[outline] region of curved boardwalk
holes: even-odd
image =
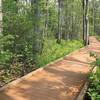
[[[67,57],[65,57],[61,60],[53,64],[49,65],[42,70],[38,71],[34,74],[26,79],[24,79],[20,82],[15,85],[16,86],[8,87],[0,91],[0,100],[75,100],[75,99],[79,93],[79,92],[83,86],[87,79],[87,75],[90,69],[89,64],[93,59],[89,57],[89,53],[92,51],[94,51],[100,54],[100,42],[99,42],[94,38],[96,37],[91,37],[90,39],[91,43],[89,46],[79,50],[79,51],[73,53]]]

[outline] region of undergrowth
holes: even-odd
[[[62,40],[61,44],[57,44],[56,42],[56,38],[55,40],[46,40],[44,43],[44,47],[41,55],[38,56],[36,60],[36,65],[32,64],[34,61],[30,60],[31,58],[31,53],[30,55],[31,50],[30,52],[31,49],[27,48],[30,49],[25,51],[27,51],[26,54],[29,52],[29,54],[26,59],[24,56],[24,59],[22,58],[23,56],[19,58],[19,56],[16,56],[16,58],[12,58],[14,62],[12,64],[11,61],[9,63],[9,57],[13,57],[12,54],[11,55],[9,52],[5,52],[10,54],[7,57],[4,56],[8,54],[5,54],[4,51],[2,55],[1,53],[0,56],[4,57],[1,59],[4,60],[4,61],[2,61],[0,60],[2,63],[4,62],[4,64],[2,64],[0,66],[1,70],[0,68],[0,86],[2,86],[12,81],[13,80],[14,80],[27,74],[32,71],[49,63],[52,61],[53,61],[68,54],[77,49],[81,48],[83,45],[81,41],[77,40],[68,41]],[[5,57],[8,60],[5,62]]]
[[[37,62],[36,66],[39,67],[43,66],[49,63],[50,62],[62,57],[68,54],[77,49],[81,48],[83,45],[81,41],[77,40],[68,41],[62,40],[61,44],[57,44],[55,39],[55,41],[48,40],[48,42],[45,42],[43,52],[42,54],[38,56]],[[48,43],[50,44],[47,44]]]
[[[87,92],[91,99],[92,100],[100,100],[100,56],[99,58],[96,54],[92,54],[92,56],[96,58],[96,61],[92,62],[91,66],[92,65],[94,67],[96,67],[96,72],[90,73],[89,80],[90,83],[89,86],[88,92]]]

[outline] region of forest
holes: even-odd
[[[73,51],[74,50],[79,48],[83,46],[82,41],[82,4],[79,0],[75,0],[73,3],[73,0],[66,0],[62,2],[58,2],[54,0],[43,0],[37,1],[37,0],[32,2],[28,1],[27,2],[23,0],[24,1],[17,2],[17,0],[3,0],[3,33],[1,33],[0,38],[1,36],[0,43],[0,49],[1,47],[0,56],[0,68],[2,71],[3,77],[0,78],[4,83],[9,81],[11,79],[22,76],[28,73],[33,70],[37,69],[37,68],[45,65],[50,62],[67,54]],[[71,13],[70,9],[72,9]]]
[[[2,0],[2,12],[0,8],[1,14],[3,16],[1,21],[0,22],[3,26],[0,26],[0,30],[2,30],[0,33],[0,87],[1,87],[8,83],[29,73],[39,68],[44,66],[49,63],[55,60],[65,56],[72,52],[89,44],[89,36],[95,35],[99,41],[100,39],[100,0]],[[96,100],[98,99],[94,99],[92,100]],[[100,59],[99,62],[100,64]]]

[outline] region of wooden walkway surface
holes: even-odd
[[[89,53],[92,51],[94,51],[100,54],[100,42],[97,41],[95,37],[91,37],[90,39],[91,43],[89,46],[79,50],[80,51],[75,52],[70,55],[65,57],[61,60],[53,64],[49,65],[42,70],[38,71],[34,74],[26,79],[24,79],[20,82],[18,83],[14,86],[7,87],[1,90],[0,91],[0,100],[75,100],[79,92],[82,88],[87,79],[87,75],[90,69],[89,64],[93,59],[89,57]]]

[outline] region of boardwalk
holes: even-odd
[[[90,68],[89,65],[89,64],[93,59],[89,57],[89,53],[92,51],[94,51],[100,54],[100,42],[99,42],[93,37],[90,38],[91,43],[89,46],[79,50],[79,51],[73,53],[67,57],[64,57],[64,59],[59,61],[44,68],[44,69],[37,72],[31,76],[26,79],[23,80],[14,86],[7,88],[1,91],[0,92],[0,100],[75,100],[79,92],[83,86],[87,79],[87,73],[88,73]]]

